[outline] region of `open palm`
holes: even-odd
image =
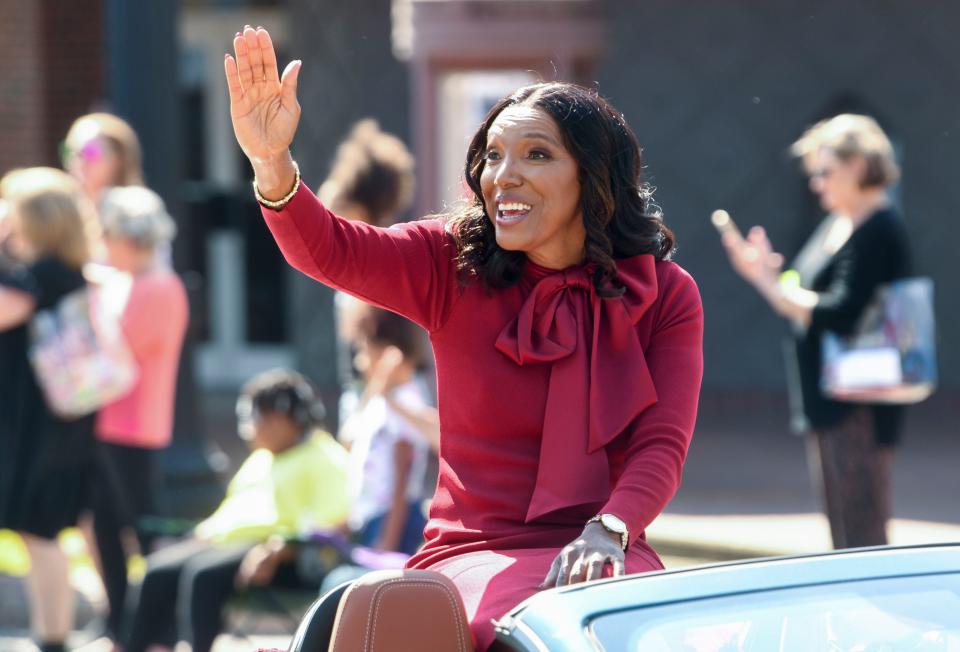
[[[296,95],[297,81],[301,63],[297,61],[289,62],[280,78],[278,71],[276,55],[270,35],[265,29],[247,26],[242,33],[236,34],[233,44],[236,57],[226,54],[224,64],[230,99],[231,118],[238,143],[250,160],[266,160],[282,154],[289,148],[296,130],[301,111]]]

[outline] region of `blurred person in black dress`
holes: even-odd
[[[0,352],[3,372],[0,378],[0,526],[21,534],[32,561],[27,579],[32,633],[43,652],[60,652],[74,622],[74,594],[69,582],[67,559],[56,538],[62,529],[76,524],[81,510],[86,507],[95,454],[93,429],[95,414],[71,420],[60,419],[47,408],[29,362],[27,326],[34,312],[55,306],[65,295],[86,286],[81,267],[90,260],[97,233],[95,211],[77,183],[67,174],[51,168],[33,168],[11,172],[0,181],[0,195],[5,203],[3,262],[0,266]]]

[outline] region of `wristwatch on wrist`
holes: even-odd
[[[589,519],[586,524],[597,522],[606,530],[611,533],[619,535],[622,550],[626,552],[629,542],[629,534],[627,526],[625,522],[614,514],[608,513],[601,513]]]

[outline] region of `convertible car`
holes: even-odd
[[[907,652],[960,651],[960,545],[867,548],[833,553],[738,562],[599,581],[540,593],[520,605],[499,621],[497,637],[515,650],[563,652],[632,651],[655,652]]]
[[[603,580],[541,592],[516,607],[496,624],[497,638],[510,649],[527,652],[960,652],[960,544],[868,548],[822,554],[743,561]],[[464,608],[450,579],[430,571],[376,571],[326,594],[313,605],[295,635],[289,652],[473,652]]]

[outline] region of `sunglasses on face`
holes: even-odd
[[[92,139],[79,148],[72,148],[65,140],[60,144],[59,151],[62,162],[66,165],[74,160],[80,160],[85,162],[89,162],[99,160],[104,154],[106,150],[104,142],[98,139]]]

